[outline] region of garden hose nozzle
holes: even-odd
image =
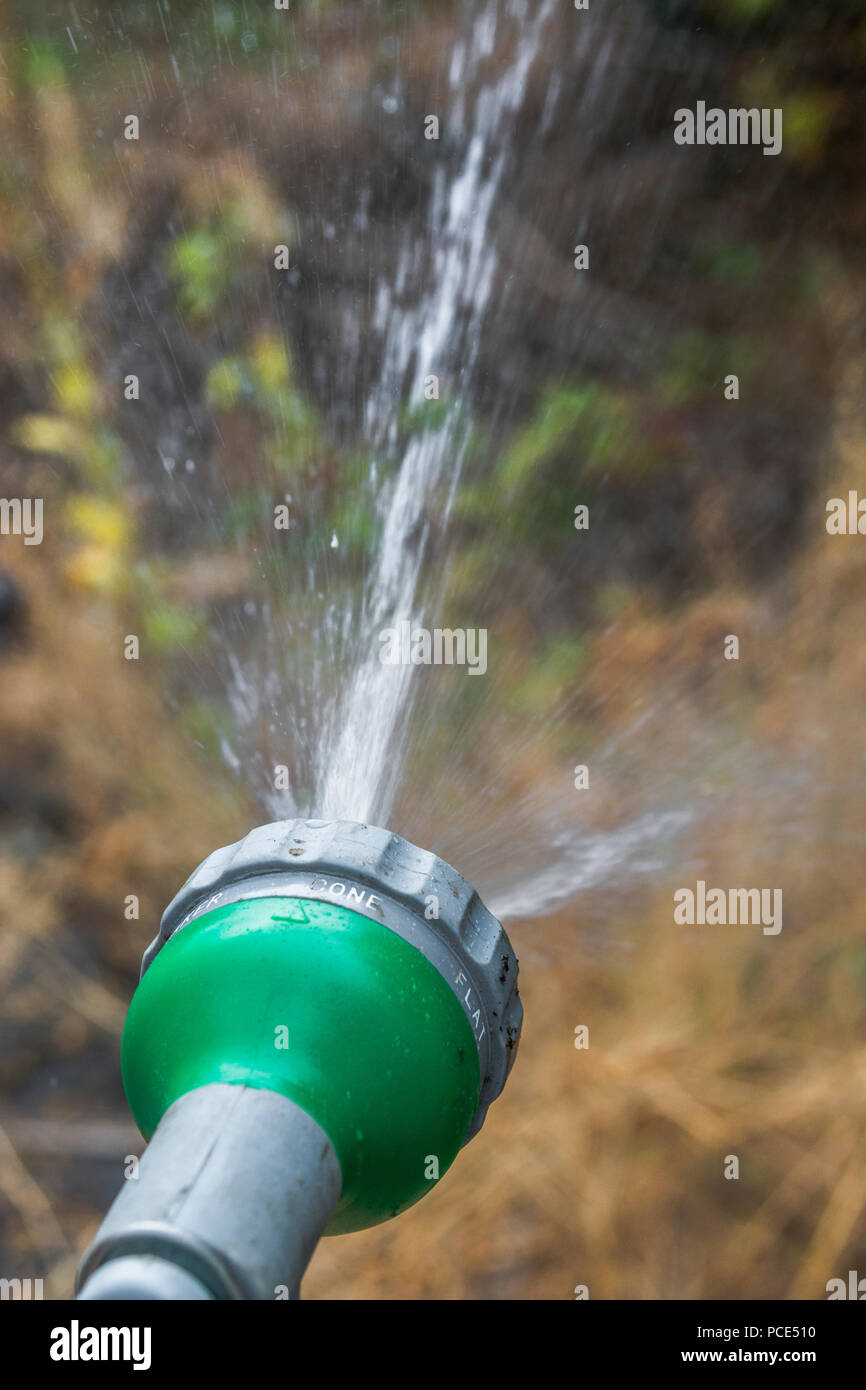
[[[478,1132],[514,1061],[522,1019],[516,959],[502,928],[467,882],[444,861],[385,830],[352,822],[293,820],[264,826],[205,860],[168,906],[157,937],[146,952],[122,1038],[122,1074],[130,1108],[148,1146],[81,1262],[79,1285],[81,1299],[273,1299],[297,1297],[302,1274],[321,1234],[359,1231],[413,1206],[444,1174],[463,1145]]]

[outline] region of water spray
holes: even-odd
[[[347,821],[291,820],[264,826],[206,858],[171,902],[144,959],[122,1036],[122,1077],[132,1113],[148,1144],[135,1177],[126,1181],[81,1263],[79,1299],[268,1300],[299,1297],[301,1277],[321,1235],[355,1231],[381,1223],[418,1202],[446,1172],[462,1146],[478,1133],[514,1062],[522,1019],[515,957],[504,931],[467,881],[442,860],[386,830]]]

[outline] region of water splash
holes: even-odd
[[[293,698],[274,663],[252,671],[244,659],[229,651],[231,701],[238,727],[256,732],[267,717],[271,735],[280,727],[293,752],[295,775],[290,786],[267,792],[268,807],[275,818],[300,813],[388,823],[401,779],[406,736],[414,705],[416,667],[381,663],[378,633],[405,620],[424,627],[443,582],[422,594],[419,581],[434,538],[444,534],[470,440],[466,414],[458,402],[404,440],[401,422],[406,407],[424,406],[426,383],[437,377],[463,398],[471,385],[497,265],[490,223],[512,148],[530,74],[556,1],[492,0],[472,19],[467,35],[454,46],[449,69],[448,138],[454,148],[437,161],[425,227],[407,229],[392,274],[376,284],[372,331],[381,344],[381,369],[363,407],[364,437],[373,461],[366,486],[375,496],[381,530],[377,549],[358,598],[342,593],[330,601],[327,580],[314,569],[307,574],[308,590],[320,596],[312,648],[304,652],[305,673],[291,682],[299,698]],[[269,652],[290,648],[296,637],[291,621],[267,607],[263,614]],[[480,85],[469,108],[474,75],[501,44],[513,51],[500,71]],[[226,741],[224,754],[238,771],[251,760]],[[274,783],[260,751],[251,759],[259,776]],[[344,322],[345,341],[357,340],[357,323]]]
[[[508,141],[525,93],[526,79],[554,4],[547,0],[532,14],[528,3],[514,8],[523,33],[514,59],[494,84],[481,90],[462,170],[448,184],[444,167],[437,169],[429,223],[432,273],[427,291],[411,309],[402,311],[390,286],[381,285],[376,324],[386,332],[382,386],[368,402],[367,420],[377,445],[391,451],[396,446],[396,420],[383,412],[382,404],[415,358],[409,401],[422,400],[425,382],[460,365],[462,382],[472,374],[496,268],[488,226],[506,163]],[[375,817],[387,824],[399,783],[406,732],[412,709],[413,666],[383,666],[377,647],[364,653],[346,695],[339,694],[329,710],[317,768],[322,815],[366,820]],[[427,614],[419,601],[418,581],[433,526],[425,513],[448,466],[450,486],[438,526],[444,529],[465,458],[467,435],[451,414],[439,428],[428,429],[410,442],[395,481],[383,497],[384,524],[381,544],[361,610],[361,630],[371,635],[407,619],[423,627]],[[456,46],[449,75],[452,92],[461,93],[464,70],[491,52],[496,30],[497,6],[491,6],[477,18],[470,41]],[[407,242],[397,272],[398,285],[418,267],[417,247]]]
[[[579,892],[646,874],[667,857],[694,817],[687,796],[657,786],[650,812],[644,800],[623,823],[607,829],[580,821],[574,797],[537,793],[515,802],[493,776],[469,802],[453,807],[450,788],[440,789],[432,822],[414,831],[415,807],[425,792],[407,754],[419,693],[418,668],[382,664],[378,634],[408,619],[414,628],[429,626],[445,589],[446,561],[430,582],[430,554],[445,555],[450,513],[471,442],[471,402],[498,266],[494,220],[508,201],[508,181],[519,148],[539,149],[552,125],[563,85],[549,28],[556,0],[489,0],[469,12],[465,32],[452,48],[447,74],[447,134],[435,152],[431,189],[423,220],[406,226],[392,264],[374,280],[367,347],[354,304],[345,306],[339,332],[350,353],[377,355],[378,372],[363,401],[360,435],[372,463],[358,493],[373,499],[380,530],[360,588],[331,585],[328,554],[340,551],[340,534],[329,532],[326,552],[307,563],[303,606],[298,588],[284,606],[266,602],[248,648],[226,643],[230,698],[243,747],[227,739],[223,753],[239,775],[255,776],[272,818],[300,815],[393,824],[402,784],[413,783],[408,809],[401,802],[395,828],[442,853],[472,877],[497,911],[507,917],[544,915]],[[579,108],[594,125],[623,98],[619,85],[641,45],[641,29],[632,25],[623,47],[615,28],[590,22],[573,31],[584,77]],[[452,406],[406,436],[405,409],[424,410],[426,384],[434,377],[447,384]],[[527,102],[528,81],[538,60],[543,60],[547,86],[543,101]],[[270,749],[284,749],[289,784],[274,788]],[[362,232],[371,231],[364,188],[352,224]],[[533,731],[539,743],[559,713],[554,710]],[[383,96],[382,109],[394,114],[400,93]],[[614,754],[610,748],[595,757],[601,767]],[[503,765],[517,744],[502,746]],[[661,810],[665,789],[673,801]]]

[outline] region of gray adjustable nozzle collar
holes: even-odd
[[[479,1102],[466,1142],[480,1130],[490,1104],[501,1092],[516,1055],[523,1013],[517,990],[517,960],[503,928],[483,904],[472,886],[446,862],[387,830],[349,821],[324,821],[296,819],[260,826],[238,842],[214,852],[196,869],[166,909],[158,934],[143,956],[142,975],[170,936],[203,914],[230,903],[258,896],[290,896],[337,902],[388,927],[420,950],[448,981],[468,1017],[478,1045],[481,1082]]]

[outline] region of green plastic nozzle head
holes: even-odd
[[[204,862],[166,910],[159,935],[149,948],[124,1031],[122,1053],[124,1082],[131,1109],[147,1139],[171,1104],[191,1090],[219,1081],[278,1091],[307,1111],[333,1142],[342,1172],[342,1194],[327,1229],[332,1233],[375,1225],[416,1203],[447,1170],[460,1148],[481,1127],[488,1105],[502,1089],[516,1052],[522,1016],[516,985],[517,963],[505,934],[468,883],[443,861],[386,831],[349,822],[289,821],[263,827]]]

